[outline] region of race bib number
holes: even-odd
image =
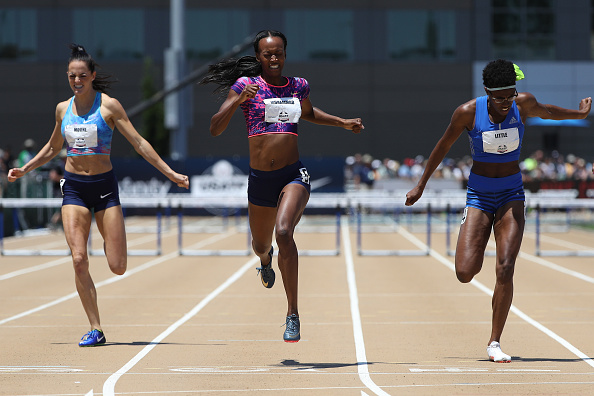
[[[265,107],[265,122],[274,123],[298,123],[301,113],[301,107],[299,99],[291,97],[292,98],[274,98],[264,99]]]
[[[97,147],[98,143],[97,134],[97,124],[75,124],[73,125],[67,125],[65,128],[65,137],[67,141],[69,147],[76,148],[86,148]]]
[[[516,150],[520,144],[518,127],[492,131],[487,131],[482,133],[483,149],[484,153],[503,154]]]

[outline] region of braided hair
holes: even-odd
[[[261,65],[257,60],[255,56],[243,56],[238,59],[232,58],[221,60],[214,64],[210,65],[207,74],[200,82],[200,84],[216,83],[218,86],[213,92],[223,98],[231,87],[239,77],[254,77],[260,75],[262,71]],[[253,44],[254,52],[259,54],[259,43],[263,38],[270,37],[279,37],[283,40],[284,48],[286,51],[287,40],[284,34],[279,31],[271,30],[262,30],[254,36]]]
[[[86,64],[91,73],[96,71],[100,67],[82,45],[71,43],[69,46],[72,52],[68,61],[68,65],[74,61],[81,61]],[[110,89],[112,84],[118,80],[113,80],[111,75],[109,75],[97,72],[95,79],[92,82],[92,86],[94,90],[104,93],[109,89]]]

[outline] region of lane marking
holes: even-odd
[[[527,322],[559,343],[590,366],[594,367],[594,360],[581,351],[564,339],[523,312],[514,305],[512,304],[509,310]],[[430,255],[450,269],[455,272],[455,265],[449,260],[437,252],[433,249],[429,249]],[[470,283],[488,295],[493,297],[493,291],[474,278]],[[428,248],[427,246],[414,236],[404,229],[400,227],[399,232],[407,239],[416,244],[421,244]]]
[[[45,263],[22,269],[13,271],[2,275],[0,275],[0,281],[6,280],[14,277],[50,268],[63,264],[68,263],[72,261],[70,254],[68,256]],[[156,240],[156,236],[152,236],[148,240],[146,235],[132,240],[128,241],[127,246],[130,247]],[[173,236],[175,235],[166,235],[168,234],[172,234],[172,232],[164,233],[164,238]],[[39,246],[37,249],[41,249]]]
[[[524,252],[520,252],[519,257],[543,266],[556,271],[569,275],[590,283],[594,283],[594,278],[579,272],[569,269],[537,256]],[[496,246],[493,241],[489,241],[488,245],[492,247]]]
[[[370,377],[364,342],[359,306],[358,296],[350,236],[350,232],[348,224],[348,220],[343,217],[341,220],[341,227],[345,256],[345,262],[347,274],[352,321],[356,353],[358,374],[364,385],[370,390],[377,395],[390,395],[376,385]]]
[[[103,396],[115,396],[115,386],[120,377],[130,370],[133,367],[164,339],[186,322],[192,318],[221,293],[243,276],[243,274],[259,262],[259,257],[256,256],[251,259],[207,296],[192,309],[158,336],[146,346],[132,359],[116,372],[109,377],[104,384],[103,389]]]
[[[139,272],[143,271],[168,260],[179,257],[179,255],[177,251],[168,254],[152,260],[133,269],[127,270],[127,272],[120,276],[115,276],[95,284],[95,288],[97,288],[123,280]],[[74,292],[50,302],[7,318],[0,320],[0,325],[2,325],[9,322],[35,313],[69,300],[78,296],[78,292]],[[195,244],[191,247],[198,248],[213,243],[230,235],[230,233],[227,233],[213,236]]]

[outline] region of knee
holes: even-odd
[[[462,283],[469,283],[473,279],[475,274],[471,272],[466,270],[456,269],[456,276],[458,280]]]
[[[127,268],[127,257],[125,256],[122,258],[120,258],[114,262],[114,260],[110,261],[109,264],[110,269],[114,274],[118,275],[122,275],[126,272]]]
[[[270,251],[270,244],[267,245],[265,244],[258,243],[254,240],[252,240],[252,246],[253,250],[258,256],[262,256]]]
[[[496,274],[498,283],[503,284],[511,282],[513,278],[515,266],[515,261],[511,260],[504,260],[498,263],[497,270]]]
[[[85,253],[72,253],[73,264],[74,270],[76,275],[86,274],[89,270],[89,266],[88,257]]]
[[[293,229],[285,225],[277,225],[276,229],[276,233],[275,235],[277,243],[280,245],[288,243],[293,240]]]

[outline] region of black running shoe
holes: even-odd
[[[275,282],[275,273],[272,267],[273,248],[272,246],[268,254],[270,258],[269,264],[265,265],[261,263],[261,267],[257,267],[258,273],[260,275],[263,286],[267,288],[272,288]]]
[[[298,316],[294,314],[286,317],[286,324],[285,322],[286,328],[283,337],[284,341],[293,343],[300,341],[300,321]]]

